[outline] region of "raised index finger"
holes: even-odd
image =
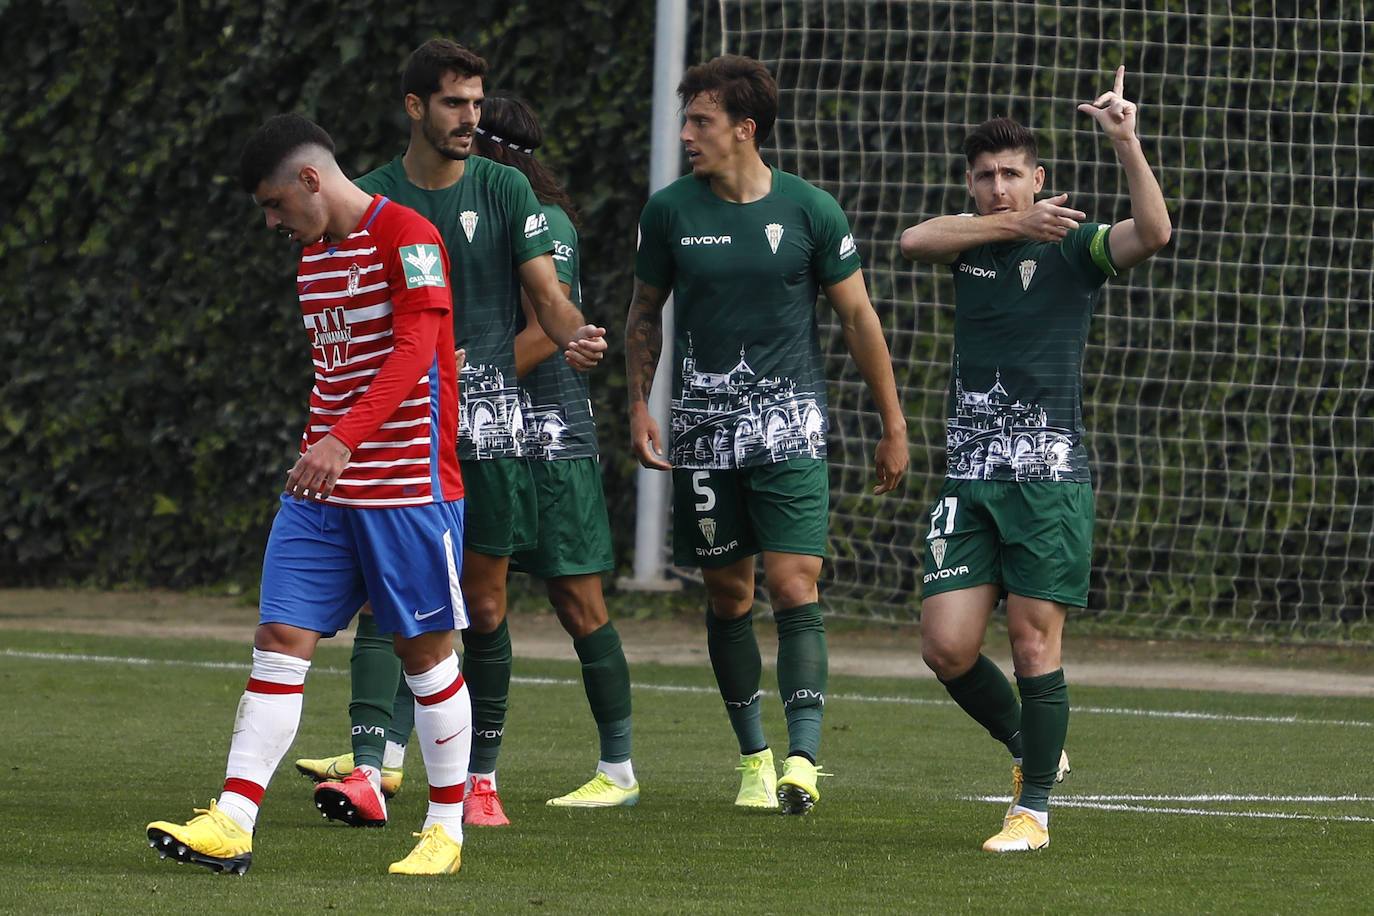
[[[1118,96],[1122,96],[1124,92],[1124,75],[1125,69],[1124,65],[1120,65],[1117,69],[1115,76],[1114,87],[1114,91]]]

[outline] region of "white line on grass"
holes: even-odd
[[[1329,720],[1307,719],[1295,716],[1253,716],[1187,711],[1166,711],[1102,707],[1071,707],[1074,714],[1102,714],[1205,721],[1218,721],[1234,723],[1283,724],[1303,724],[1369,728],[1374,727],[1374,722],[1358,720]]]
[[[222,662],[111,656],[22,651],[6,649],[0,652],[5,657],[36,660],[92,663],[104,663],[149,666],[159,665],[202,668],[214,670],[251,670],[251,664],[239,662]]]
[[[1134,716],[1149,718],[1237,723],[1374,728],[1374,721],[1313,719],[1296,716],[1255,716],[1189,711],[1154,710],[1110,707],[1073,707],[1073,714]],[[77,662],[127,664],[148,666],[159,665],[196,667],[215,670],[250,670],[252,666],[246,663],[143,658],[27,651],[5,649],[0,651],[0,657]],[[951,700],[894,696],[835,693],[830,699],[864,703],[885,703],[914,706],[954,706]],[[667,693],[705,694],[712,695],[719,692],[713,687],[649,684],[640,682],[632,685],[634,690]],[[536,686],[582,686],[580,681],[571,679],[512,677],[512,683]],[[311,671],[332,675],[348,675],[348,668],[312,667]]]
[[[1270,795],[1225,793],[1217,794],[1173,795],[1096,795],[1075,793],[1066,797],[1082,802],[1165,802],[1188,803],[1213,802],[1256,802],[1295,803],[1341,803],[1345,802],[1374,803],[1374,796],[1348,795]],[[1009,802],[1009,797],[1002,800]],[[1055,799],[1062,797],[1056,794]]]
[[[1124,803],[1131,800],[1189,801],[1193,797],[1183,796],[1073,796],[1055,793],[1053,805],[1057,808],[1073,808],[1155,814],[1174,814],[1199,816],[1374,823],[1374,817],[1369,816],[1245,810],[1222,810],[1206,808],[1174,807]],[[1317,802],[1372,802],[1374,798],[1357,796],[1199,796],[1197,800],[1238,801],[1251,801],[1279,803],[1300,801]],[[1010,803],[1010,796],[966,796],[964,800],[1002,804]]]
[[[1239,715],[1193,711],[1178,711],[1086,706],[1082,707],[1072,706],[1071,714],[1114,715],[1164,719],[1263,724],[1291,724],[1367,728],[1374,728],[1374,721],[1313,719],[1296,716],[1261,716]],[[833,699],[843,699],[852,701],[917,705],[953,706],[952,701],[892,696],[876,696],[845,694],[835,694]]]

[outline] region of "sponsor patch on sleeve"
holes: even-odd
[[[400,256],[404,268],[407,288],[412,289],[424,287],[447,287],[446,280],[444,276],[442,259],[439,248],[435,245],[417,244],[400,248]]]
[[[548,223],[546,214],[540,213],[532,214],[527,217],[524,227],[524,234],[525,238],[529,239],[548,231]]]
[[[843,260],[858,253],[855,240],[852,233],[845,235],[840,242],[838,252],[838,259]]]

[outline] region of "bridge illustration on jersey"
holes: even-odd
[[[672,454],[675,465],[692,468],[733,468],[765,455],[770,463],[796,457],[823,457],[827,424],[825,414],[814,392],[797,392],[794,380],[780,377],[758,377],[748,363],[742,346],[737,364],[725,373],[699,372],[690,338],[688,351],[682,362],[681,396],[672,401]]]
[[[567,447],[563,441],[569,432],[569,426],[564,409],[557,403],[534,406],[526,396],[524,402],[525,435],[524,440],[524,453],[526,457],[535,460],[552,460]]]
[[[463,367],[459,380],[461,393],[458,434],[459,441],[470,440],[478,458],[517,457],[524,455],[524,420],[518,387],[507,384],[503,372],[494,365],[476,365],[469,363]]]
[[[948,476],[960,479],[989,479],[1000,471],[1011,470],[1016,480],[1060,480],[1072,471],[1073,434],[1069,429],[1049,426],[1045,410],[1037,405],[1014,401],[1002,385],[1000,367],[993,386],[986,392],[967,391],[956,364],[955,375],[955,415],[948,420]]]

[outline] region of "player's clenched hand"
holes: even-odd
[[[1111,140],[1127,140],[1135,138],[1137,118],[1137,105],[1124,98],[1124,66],[1119,66],[1116,71],[1113,89],[1102,94],[1092,103],[1084,103],[1077,106],[1077,110],[1093,117]]]
[[[591,369],[602,359],[608,345],[605,339],[606,329],[592,325],[585,325],[578,329],[577,335],[569,344],[564,353],[566,362],[575,370],[584,371]]]
[[[299,500],[307,498],[325,499],[331,494],[351,455],[350,449],[332,435],[327,435],[309,448],[298,460],[288,473],[286,492]]]
[[[466,363],[466,352],[465,348],[459,348],[455,350],[455,362],[457,372],[461,373]]]
[[[1035,202],[1030,209],[1023,211],[1020,217],[1021,234],[1032,241],[1055,242],[1062,240],[1069,231],[1078,228],[1080,222],[1086,219],[1086,213],[1065,206],[1069,195],[1065,193],[1056,196],[1042,199]]]
[[[642,466],[653,469],[664,470],[671,470],[671,464],[665,460],[658,425],[649,412],[646,404],[641,402],[631,405],[630,414],[630,426],[632,451]]]
[[[902,435],[884,435],[878,445],[875,456],[875,466],[877,481],[873,491],[875,495],[893,490],[901,484],[909,464],[909,449],[904,430]]]

